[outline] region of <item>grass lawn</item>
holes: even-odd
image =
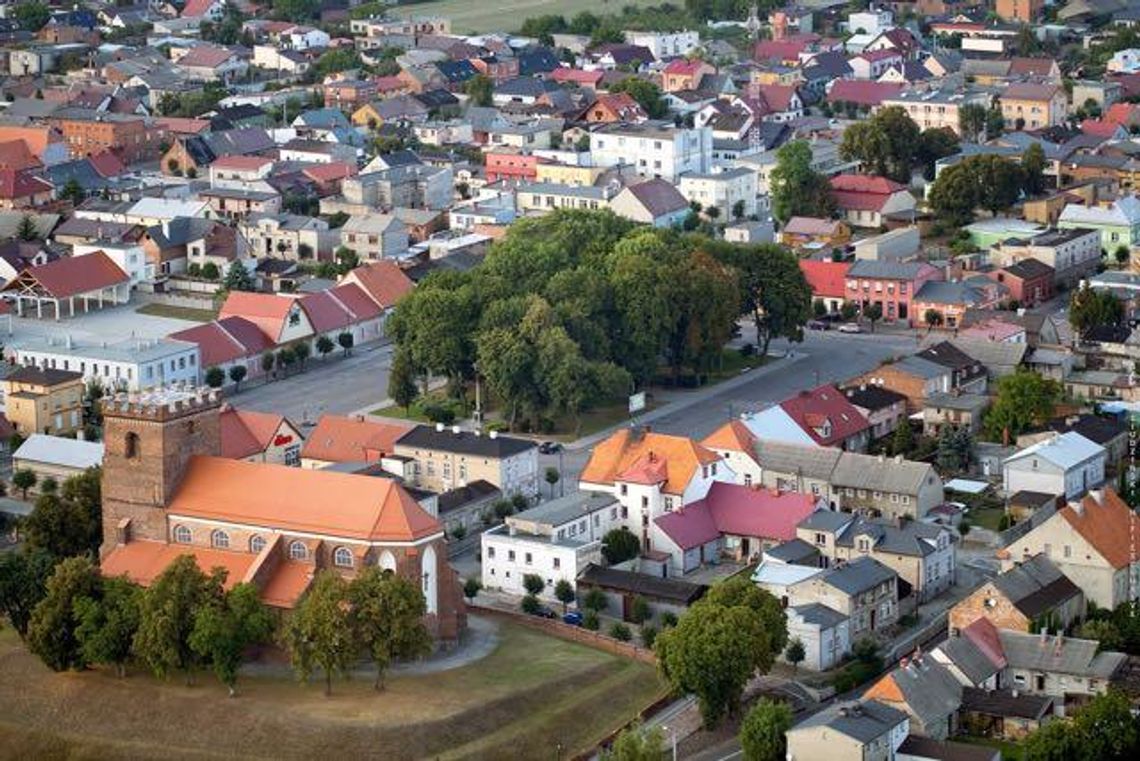
[[[392,9],[392,14],[404,17],[437,15],[451,18],[453,33],[473,32],[478,33],[497,31],[516,32],[526,18],[550,14],[561,14],[568,20],[579,12],[588,11],[598,14],[618,14],[624,5],[656,5],[660,0],[543,0],[500,0],[494,3],[481,3],[470,0],[439,0],[406,5]]]
[[[0,632],[0,758],[100,758],[177,759],[222,757],[301,758],[325,757],[407,759],[552,758],[559,743],[565,757],[584,751],[666,691],[652,667],[502,622],[500,646],[493,654],[469,666],[430,675],[389,677],[386,692],[375,693],[370,680],[336,681],[332,697],[325,698],[320,684],[301,685],[288,678],[245,678],[239,681],[239,696],[232,700],[212,675],[201,674],[198,687],[186,688],[178,676],[165,683],[135,671],[124,681],[103,670],[55,675],[25,651],[10,627]]]
[[[1008,741],[998,739],[968,736],[960,736],[951,738],[955,742],[960,742],[972,745],[977,745],[997,749],[1001,751],[1003,761],[1021,761],[1024,757],[1024,749],[1020,744]]]
[[[140,314],[199,322],[209,322],[215,319],[217,315],[216,311],[212,310],[176,306],[157,303],[147,303],[134,310]]]
[[[999,531],[999,522],[1004,514],[1004,509],[1000,508],[977,508],[971,510],[966,517],[971,524],[995,531]]]

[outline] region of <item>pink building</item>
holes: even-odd
[[[943,281],[943,273],[937,268],[923,262],[909,262],[905,263],[864,260],[855,262],[847,273],[845,285],[845,300],[856,304],[863,313],[874,303],[882,307],[882,319],[887,322],[902,321],[909,325],[916,324],[922,317],[914,313],[913,304],[915,295],[928,281]]]

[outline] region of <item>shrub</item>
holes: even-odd
[[[641,628],[641,636],[644,646],[649,649],[652,649],[658,632],[655,626],[646,625]]]
[[[667,611],[661,614],[661,622],[662,628],[668,628],[677,626],[678,620],[676,614],[670,611]]]
[[[739,350],[740,355],[746,358],[750,357],[754,355],[756,351],[756,347],[751,343],[745,343]]]
[[[514,494],[511,499],[511,503],[516,512],[520,512],[526,509],[531,505],[527,497],[521,494]]]
[[[538,598],[532,594],[528,594],[522,598],[521,605],[521,610],[525,613],[530,614],[534,614],[538,612],[540,605]]]
[[[600,627],[600,621],[597,613],[591,610],[585,612],[582,622],[583,629],[584,628],[591,631],[597,631]]]
[[[456,416],[454,409],[448,405],[435,401],[424,402],[422,406],[423,415],[430,421],[434,423],[441,423],[445,425],[450,425],[455,422]]]
[[[461,524],[455,527],[451,533],[453,538],[458,541],[463,539],[466,535],[467,531],[465,526]]]
[[[958,528],[960,536],[964,537],[968,534],[971,529],[971,525],[967,519],[963,519],[959,524]]]
[[[636,596],[632,599],[629,617],[632,622],[639,625],[643,623],[651,618],[651,611],[647,602],[642,596]]]
[[[1007,514],[1003,514],[1000,518],[998,524],[998,531],[1006,531],[1012,525],[1011,516]]]
[[[609,636],[622,642],[629,642],[632,638],[632,633],[629,627],[622,623],[616,622],[609,628]]]

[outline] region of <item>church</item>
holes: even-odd
[[[163,388],[145,393],[120,395],[104,400],[103,537],[101,565],[105,576],[125,575],[143,586],[150,584],[177,557],[191,553],[205,572],[220,566],[228,571],[227,586],[248,581],[256,586],[267,606],[290,610],[309,587],[317,570],[329,568],[348,577],[367,565],[378,566],[419,582],[427,603],[426,625],[438,642],[456,641],[466,622],[459,580],[448,564],[442,523],[393,479],[221,458],[221,396],[215,389]]]

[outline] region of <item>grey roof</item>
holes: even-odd
[[[696,584],[678,579],[661,577],[604,567],[591,563],[577,577],[578,585],[594,586],[638,594],[647,598],[670,601],[688,605],[700,599],[708,589],[707,585]]]
[[[165,224],[155,225],[147,228],[146,232],[159,248],[167,248],[185,245],[190,242],[202,239],[218,224],[214,221],[195,217],[176,217]]]
[[[688,207],[688,202],[673,184],[662,179],[653,179],[626,188],[654,218],[659,217]]]
[[[908,720],[907,714],[897,709],[875,700],[837,703],[801,722],[791,732],[801,728],[825,727],[862,743],[867,744],[890,733],[894,728]]]
[[[927,396],[924,405],[926,409],[935,408],[942,408],[977,413],[989,406],[991,400],[988,396],[977,394],[964,394],[956,395],[940,393]]]
[[[1081,594],[1081,590],[1070,580],[1042,553],[1016,565],[993,579],[992,583],[1017,609],[1031,619],[1041,614],[1052,610],[1066,601]]]
[[[936,378],[947,375],[951,372],[949,368],[937,364],[929,360],[915,356],[908,356],[897,362],[892,365],[896,368],[902,370],[911,375],[927,379]]]
[[[498,435],[483,434],[479,435],[470,431],[462,431],[456,433],[446,427],[442,432],[431,426],[419,425],[398,439],[396,443],[401,446],[451,452],[461,454],[499,458],[508,457],[538,447],[533,441]]]
[[[841,453],[840,450],[832,448],[801,446],[763,440],[758,440],[754,446],[754,454],[757,461],[764,469],[780,473],[798,474],[804,477],[823,480],[829,480]]]
[[[84,469],[101,466],[105,446],[101,443],[33,433],[13,454],[13,460],[57,465],[74,469]]]
[[[612,495],[598,492],[573,492],[573,493],[548,501],[517,514],[507,520],[516,519],[555,526],[561,525],[616,504],[616,500]]]
[[[848,525],[855,519],[854,514],[828,510],[817,510],[799,522],[798,527],[815,531],[836,532]]]
[[[887,408],[897,403],[902,403],[906,401],[906,396],[882,386],[872,384],[842,389],[848,401],[854,406],[873,411]]]
[[[947,668],[930,657],[926,656],[909,662],[905,667],[901,666],[895,669],[892,673],[894,683],[898,686],[910,711],[926,727],[937,724],[956,712],[961,704],[962,685]]]
[[[868,557],[860,557],[844,565],[828,571],[823,577],[823,582],[848,595],[855,595],[871,589],[885,582],[897,578],[897,574],[892,570],[875,559]]]
[[[794,611],[806,624],[817,626],[824,630],[833,628],[849,618],[821,603],[810,603],[805,605],[791,606],[790,610]]]
[[[993,662],[977,645],[971,638],[962,636],[952,636],[937,647],[964,675],[974,685],[981,684],[1000,671],[999,665]]]
[[[938,549],[937,543],[940,535],[949,534],[948,530],[938,525],[915,521],[906,521],[902,525],[886,520],[873,520],[856,516],[836,537],[836,545],[847,547],[854,547],[858,536],[870,536],[875,550],[894,554],[921,557],[931,554]]]
[[[939,479],[933,467],[928,463],[847,452],[842,452],[831,477],[831,482],[834,487],[854,488],[874,490],[889,493],[916,495],[928,478]]]
[[[20,346],[18,351],[22,356],[26,353],[42,353],[128,363],[145,363],[168,358],[189,351],[197,351],[197,344],[186,341],[168,338],[137,338],[123,340],[114,343],[102,342],[97,344],[91,343],[74,342],[68,349],[57,341],[46,339],[30,341]]]
[[[810,561],[819,556],[819,550],[810,544],[797,538],[782,543],[763,552],[765,557],[791,564],[805,564],[804,561]]]
[[[998,629],[999,639],[1010,668],[1014,669],[1064,674],[1102,679],[1109,679],[1119,670],[1127,658],[1124,653],[1110,652],[1098,653],[1099,641],[1060,636],[1046,636]]]
[[[954,339],[949,342],[988,368],[1013,368],[1021,364],[1029,348],[1026,343],[1007,343],[995,341],[968,339]]]
[[[969,306],[974,306],[984,303],[986,298],[980,287],[971,283],[962,281],[956,282],[934,281],[926,281],[914,297],[917,301],[941,304],[957,304]]]
[[[442,493],[438,495],[437,502],[439,513],[442,515],[460,508],[472,502],[486,499],[492,496],[501,494],[501,490],[493,484],[481,478],[471,482]]]
[[[1052,697],[1045,695],[1037,695],[1020,692],[1016,693],[1011,690],[994,690],[965,687],[962,696],[962,710],[994,716],[1023,718],[1033,720],[1041,720],[1051,708],[1053,701]]]
[[[917,277],[926,265],[922,263],[906,262],[896,262],[869,260],[857,260],[848,271],[848,276],[852,278],[860,277],[867,278],[905,280],[912,280]]]

